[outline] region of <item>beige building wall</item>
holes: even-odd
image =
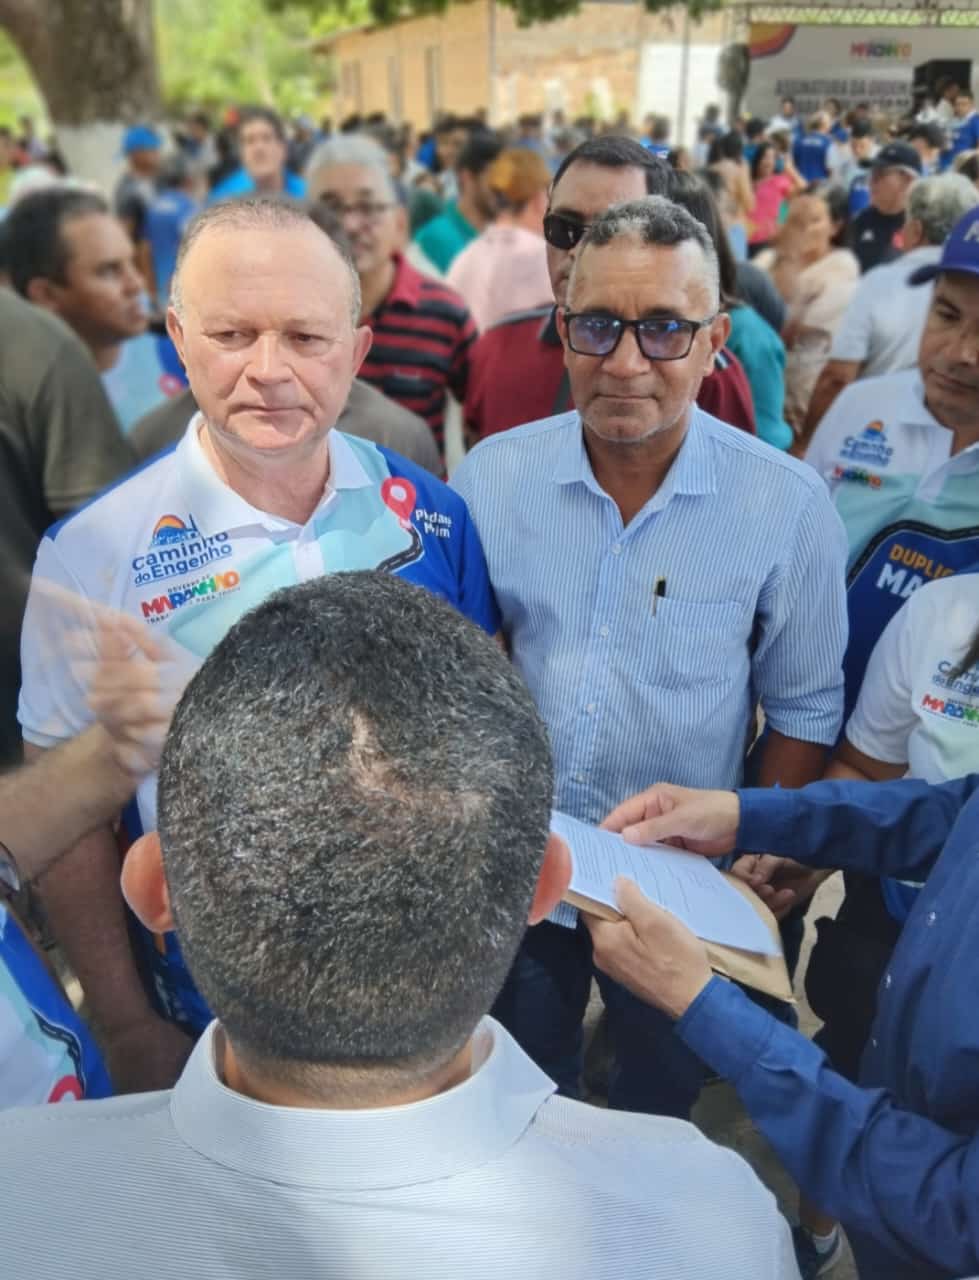
[[[570,117],[591,112],[608,119],[623,110],[635,116],[640,99],[640,52],[643,46],[674,45],[682,38],[683,9],[652,16],[630,0],[583,4],[578,15],[521,29],[511,8],[498,2],[492,12],[489,0],[467,0],[438,17],[415,18],[387,27],[339,35],[329,42],[338,67],[338,87],[333,111],[336,117],[382,110],[390,117],[426,129],[438,110],[467,115],[486,107],[495,123],[509,123],[522,113],[563,109]],[[713,15],[690,29],[692,45],[719,45],[723,38],[723,15]]]

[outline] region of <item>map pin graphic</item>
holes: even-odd
[[[414,511],[416,499],[416,491],[414,485],[409,481],[401,477],[388,477],[381,486],[381,497],[386,506],[397,515],[401,524],[405,526],[409,525],[411,515]]]

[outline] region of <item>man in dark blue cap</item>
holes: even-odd
[[[905,222],[907,202],[911,186],[922,174],[922,160],[916,148],[905,142],[892,142],[880,149],[873,161],[869,183],[870,203],[851,223],[851,246],[859,261],[862,273],[880,264],[893,260],[901,251],[899,237]]]

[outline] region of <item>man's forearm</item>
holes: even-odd
[[[825,767],[828,748],[821,745],[788,737],[769,728],[763,747],[758,773],[758,786],[766,787],[798,788],[821,778]]]
[[[23,880],[43,874],[62,853],[95,828],[109,821],[124,805],[134,789],[133,779],[116,764],[108,737],[100,726],[94,726],[72,741],[44,753],[28,747],[29,764],[0,778],[0,840],[14,855]]]
[[[832,1071],[820,1050],[800,1034],[771,1017],[734,986],[713,978],[677,1024],[678,1034],[695,1053],[735,1087],[753,1121],[771,1144],[804,1193],[850,1227],[877,1240],[896,1256],[919,1266],[924,1259],[952,1275],[971,1274],[979,1267],[979,1141],[948,1131],[925,1117],[898,1109],[883,1090],[859,1088]]]
[[[821,781],[798,790],[776,789],[746,789],[739,792],[740,818],[735,845],[743,852],[771,852],[786,855],[814,866],[837,867],[881,875],[926,875],[942,848],[963,806],[979,785],[979,774],[934,786],[911,778],[882,783]]]
[[[111,828],[101,827],[82,838],[40,880],[41,895],[52,929],[84,991],[95,1022],[108,1036],[153,1014],[135,964],[130,942],[126,910],[120,887],[120,859]]]

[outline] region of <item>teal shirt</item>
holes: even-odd
[[[765,442],[781,450],[789,450],[794,438],[793,432],[784,419],[784,383],[785,349],[781,338],[762,316],[748,304],[730,309],[731,333],[726,345],[740,360],[750,384],[754,403],[757,435]]]
[[[442,272],[446,272],[454,259],[480,233],[460,213],[455,202],[450,202],[442,213],[424,224],[416,234],[415,241],[434,265]]]

